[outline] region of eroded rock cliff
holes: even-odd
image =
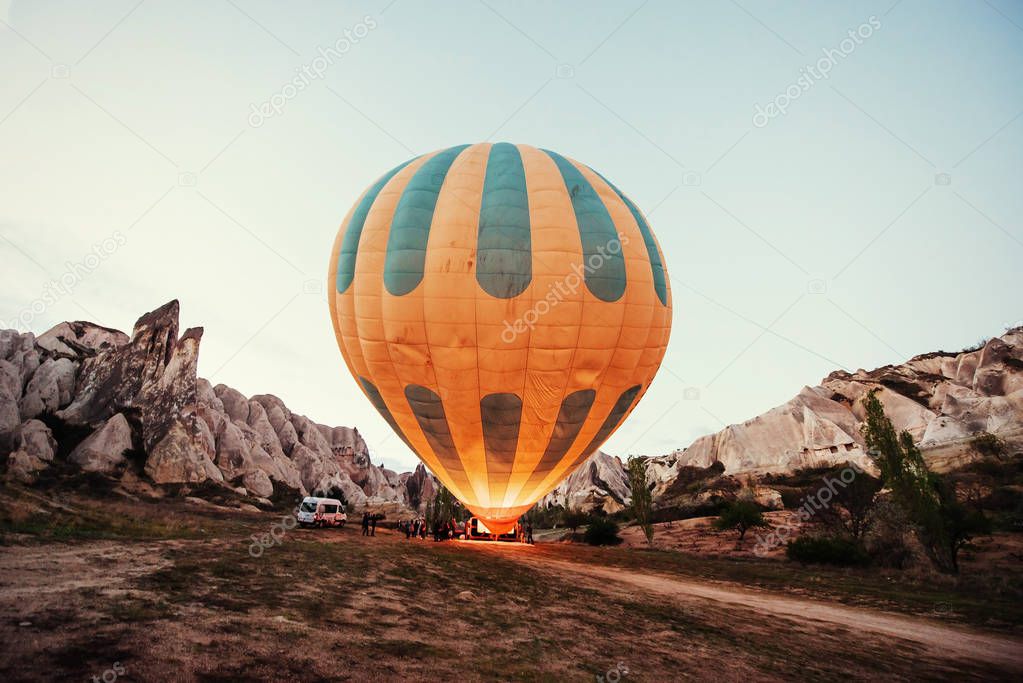
[[[67,453],[67,463],[90,472],[133,480],[141,474],[155,485],[215,483],[263,500],[283,492],[341,494],[355,508],[417,508],[435,495],[437,483],[424,467],[401,475],[373,464],[366,444],[356,428],[322,425],[290,410],[278,397],[268,394],[247,397],[222,383],[215,386],[196,375],[202,328],[190,328],[179,335],[179,303],[175,300],[138,318],[131,335],[85,322],[63,322],[40,336],[8,330],[0,330],[0,458],[6,461],[5,477],[31,484],[53,465],[57,453]],[[141,457],[140,472],[132,471],[131,453]]]

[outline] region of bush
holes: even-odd
[[[741,496],[723,509],[719,518],[713,523],[715,528],[719,530],[729,530],[734,529],[739,532],[739,541],[743,540],[746,532],[751,528],[771,526],[764,518],[759,506],[752,500]]]
[[[983,456],[1001,458],[1004,456],[1006,449],[1004,442],[999,438],[993,434],[985,432],[985,433],[973,439],[971,443],[972,448],[978,453]]]
[[[619,527],[617,523],[604,517],[594,517],[590,521],[584,534],[584,541],[589,544],[594,546],[607,545],[617,545],[623,541],[618,535]]]
[[[788,542],[786,552],[788,558],[804,564],[826,564],[840,566],[859,566],[867,564],[869,559],[866,552],[861,545],[853,541],[839,537],[814,537],[804,536]]]

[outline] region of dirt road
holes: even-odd
[[[968,660],[997,665],[1007,671],[1023,673],[1023,640],[920,618],[893,614],[869,609],[748,589],[739,586],[721,585],[652,573],[639,573],[634,570],[555,560],[534,561],[528,554],[505,553],[539,569],[554,570],[564,577],[566,572],[590,579],[590,586],[613,594],[639,589],[649,594],[667,597],[680,603],[696,607],[710,602],[730,610],[745,610],[797,620],[804,623],[816,623],[848,629],[859,634],[906,640],[925,648],[926,654],[937,659]]]

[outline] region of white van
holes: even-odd
[[[347,519],[343,504],[337,499],[310,497],[305,497],[299,507],[297,517],[298,524],[303,527],[315,526],[319,527],[330,526],[343,527]]]

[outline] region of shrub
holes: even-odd
[[[972,440],[971,445],[974,450],[982,456],[989,456],[998,458],[1002,458],[1006,450],[1005,444],[1000,438],[993,434],[985,432],[984,434],[978,436]]]
[[[804,564],[826,564],[840,566],[859,566],[867,564],[869,559],[867,554],[861,545],[851,540],[840,537],[816,537],[804,536],[791,541],[787,545],[786,553],[788,558]]]
[[[618,535],[619,527],[617,523],[605,517],[593,517],[590,521],[584,534],[584,539],[586,543],[596,546],[605,545],[617,545],[623,541]]]
[[[718,519],[714,523],[714,527],[719,530],[729,530],[734,529],[739,531],[739,541],[743,540],[745,534],[750,528],[769,526],[760,509],[755,502],[747,498],[738,498],[725,508]]]

